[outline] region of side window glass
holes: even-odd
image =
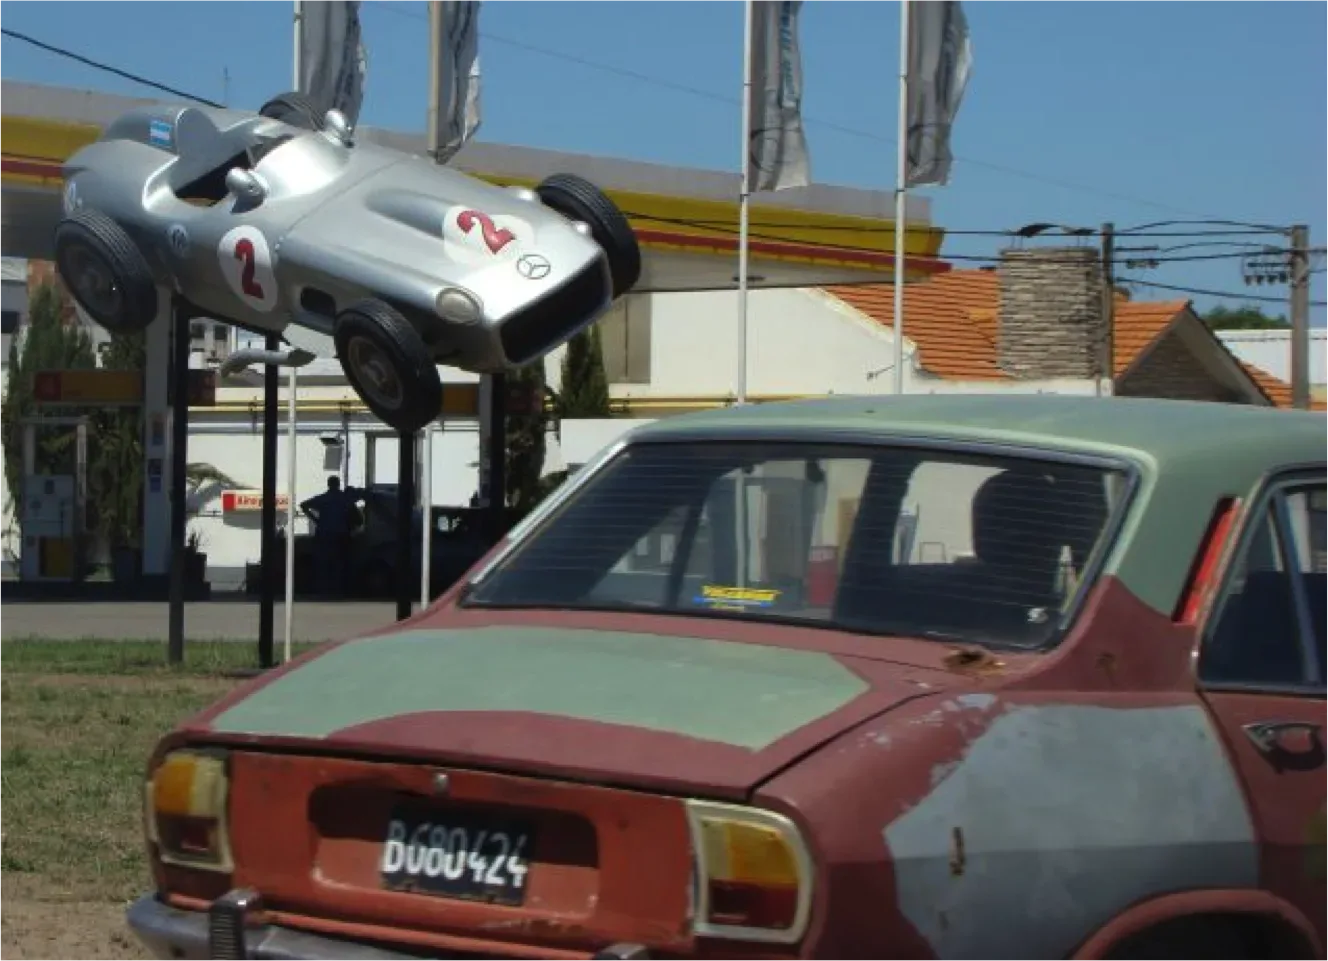
[[[1200,672],[1203,681],[1210,684],[1235,684],[1259,687],[1303,687],[1314,684],[1323,687],[1324,641],[1323,486],[1286,488],[1267,504],[1247,537],[1234,564],[1202,652]],[[1318,648],[1317,671],[1307,658],[1308,649],[1302,642],[1302,617],[1307,614],[1309,634],[1305,642]]]

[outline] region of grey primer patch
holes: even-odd
[[[465,630],[419,629],[345,643],[281,677],[229,708],[212,721],[214,731],[321,738],[354,726],[419,712],[528,712],[659,731],[756,751],[839,709],[869,689],[867,683],[828,654],[717,640],[575,629],[490,627]]]
[[[1011,959],[1067,957],[1083,939],[1138,900],[1170,892],[1201,888],[1257,886],[1258,858],[1254,829],[1239,786],[1218,737],[1201,706],[1135,709],[1057,705],[1015,708],[996,719],[951,771],[942,773],[931,793],[882,832],[894,859],[900,909],[940,958]],[[962,830],[965,860],[962,872],[954,875],[950,862],[955,828]]]

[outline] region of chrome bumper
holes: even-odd
[[[254,925],[246,923],[245,915],[258,898],[251,892],[233,891],[214,902],[208,913],[178,909],[164,903],[152,894],[141,897],[128,908],[126,914],[128,926],[156,958],[167,959],[207,959],[244,958],[295,961],[322,959],[343,959],[347,961],[386,961],[392,959],[438,958],[447,956],[434,951],[424,954],[405,954],[354,941],[315,935],[276,925]],[[639,945],[613,945],[598,952],[594,957],[617,959],[650,957]]]

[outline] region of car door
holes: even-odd
[[[1254,502],[1232,554],[1218,599],[1206,623],[1198,666],[1200,690],[1222,730],[1246,790],[1259,837],[1261,886],[1299,908],[1316,928],[1321,940],[1325,935],[1325,657],[1324,474],[1320,471],[1284,475],[1271,482]]]

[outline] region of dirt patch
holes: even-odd
[[[3,879],[3,912],[0,916],[0,955],[7,959],[68,959],[72,958],[125,959],[145,959],[151,956],[129,930],[125,922],[123,905],[102,901],[74,901],[60,899],[58,890],[45,890],[41,882],[26,878],[13,879],[7,874]]]

